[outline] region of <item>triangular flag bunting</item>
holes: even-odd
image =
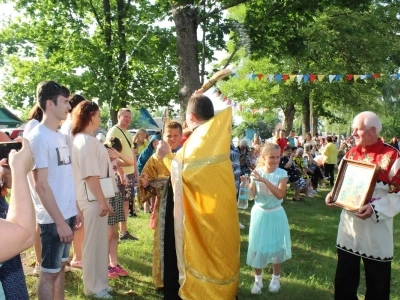
[[[338,81],[342,78],[342,75],[336,75],[335,80]]]
[[[360,75],[354,75],[354,81],[357,81],[360,77]]]
[[[282,74],[277,74],[276,73],[275,78],[278,83],[280,82],[282,78]]]
[[[285,82],[289,77],[289,75],[287,74],[283,74],[282,78]]]
[[[366,79],[371,78],[372,78],[372,74],[366,74]]]
[[[329,75],[328,78],[329,78],[329,82],[332,83],[332,82],[336,77],[336,75]]]
[[[264,75],[262,74],[258,74],[257,77],[259,80],[263,80],[262,79]]]
[[[252,79],[252,74],[246,74],[245,77],[245,79],[249,80]]]
[[[309,76],[310,78],[309,74],[305,74],[303,78],[304,82],[308,82],[309,80]]]
[[[375,79],[381,76],[380,75],[379,73],[374,73],[373,75],[372,73],[372,78]]]
[[[223,102],[227,101],[228,99],[228,97],[226,96],[223,97]]]
[[[290,82],[293,82],[296,77],[296,75],[290,75],[289,78]]]
[[[354,74],[350,74],[346,75],[347,80],[350,81],[352,80],[354,76],[352,75]]]
[[[303,75],[296,75],[297,78],[296,79],[298,84],[300,84],[301,80],[303,79]]]
[[[360,79],[362,80],[366,79],[366,76],[368,75],[360,75]]]
[[[311,74],[310,77],[310,82],[312,82],[312,83],[316,80],[317,76],[316,74]]]
[[[269,80],[271,83],[274,79],[274,75],[269,75]]]
[[[317,77],[319,82],[320,81],[321,82],[325,77],[327,75],[318,75]]]
[[[257,77],[257,74],[252,74],[252,78],[254,81]]]

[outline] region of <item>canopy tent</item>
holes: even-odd
[[[20,125],[24,122],[16,116],[10,111],[6,108],[4,107],[0,107],[0,128],[9,128],[21,126]]]

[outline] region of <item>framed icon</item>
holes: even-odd
[[[378,174],[379,166],[367,163],[345,159],[343,159],[341,163],[340,169],[333,189],[331,202],[338,206],[350,211],[358,211],[358,209],[370,201],[374,190]]]

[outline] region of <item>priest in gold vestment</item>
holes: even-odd
[[[200,300],[233,300],[236,296],[238,285],[240,262],[240,243],[239,224],[236,202],[236,191],[230,156],[231,131],[232,113],[231,108],[227,108],[215,116],[211,100],[202,94],[190,97],[186,114],[186,120],[189,127],[193,132],[181,149],[173,157],[167,144],[162,142],[157,147],[157,155],[164,158],[164,162],[171,172],[170,189],[167,185],[167,191],[174,196],[167,197],[167,206],[166,225],[173,222],[173,234],[165,228],[164,245],[165,254],[164,261],[164,299],[169,300],[181,299]],[[176,260],[177,273],[170,262]],[[169,252],[171,247],[175,247],[173,253],[176,257],[171,256]]]
[[[163,162],[163,160],[159,158],[157,154],[153,154],[146,163],[141,173],[139,189],[139,194],[142,195],[139,199],[143,199],[144,202],[155,196],[157,197],[153,212],[152,219],[154,218],[153,228],[154,230],[153,257],[152,271],[153,279],[153,283],[158,289],[163,287],[162,271],[161,240],[161,234],[164,229],[164,223],[159,219],[160,210],[161,208],[161,216],[164,216],[165,207],[165,203],[160,202],[163,200],[161,193],[162,189],[160,187],[156,188],[151,186],[151,182],[155,180],[168,178],[170,176],[170,172]],[[168,143],[174,154],[181,148],[182,130],[181,124],[175,121],[170,121],[165,128],[165,132],[163,135],[163,140]]]

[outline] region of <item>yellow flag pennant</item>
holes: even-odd
[[[319,75],[317,76],[318,80],[318,81],[322,81],[325,77],[327,75]]]

